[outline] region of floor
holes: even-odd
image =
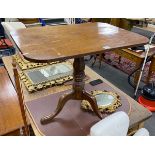
[[[96,63],[94,67],[91,67],[91,63],[93,62],[89,61],[86,61],[86,64],[96,72],[103,77],[109,81],[120,89],[127,94],[133,98],[134,90],[128,83],[128,75],[117,69],[103,62],[101,68],[102,69],[99,69],[99,65],[96,61]],[[151,136],[155,136],[155,113],[153,113],[152,117],[148,120],[145,122],[145,128],[149,130]]]

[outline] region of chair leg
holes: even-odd
[[[140,71],[138,71],[135,73],[134,79],[134,83],[136,86],[140,75]],[[136,63],[136,68],[138,68],[141,64],[143,61],[142,59],[138,59]]]
[[[99,70],[101,67],[103,56],[101,53],[99,56]]]
[[[85,61],[89,61],[93,58],[93,54],[92,56],[91,54],[89,59],[85,59]]]
[[[95,63],[96,63],[97,55],[92,56],[94,57],[94,61],[91,66],[94,67]]]
[[[87,61],[90,61],[93,57],[93,55],[91,55],[89,60]]]

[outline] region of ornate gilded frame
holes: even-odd
[[[20,54],[17,54],[13,56],[20,69],[19,74],[20,79],[21,79],[28,91],[29,92],[31,93],[34,92],[50,87],[56,86],[57,85],[61,85],[68,81],[71,81],[73,79],[73,75],[72,74],[70,75],[58,78],[57,78],[53,80],[44,81],[40,83],[35,84],[34,85],[32,81],[27,74],[28,71],[32,71],[36,69],[39,69],[54,65],[59,64],[57,63],[61,64],[65,64],[69,65],[72,69],[73,68],[72,63],[68,61],[60,61],[62,62],[58,61],[49,63],[33,63],[24,59]]]
[[[32,69],[45,66],[59,63],[61,61],[57,61],[49,63],[34,63],[27,60],[22,57],[22,55],[18,54],[14,55],[13,56],[16,62],[21,70],[25,70]]]
[[[102,93],[112,95],[114,97],[114,101],[109,105],[105,106],[98,106],[98,110],[102,113],[111,113],[115,111],[116,111],[117,108],[122,105],[120,101],[120,97],[117,93],[105,91],[105,90],[103,91],[99,90],[95,90],[90,93],[94,96],[101,94],[104,94]],[[84,100],[82,100],[81,104],[81,108],[85,110],[92,111],[93,111],[91,106],[88,101]]]
[[[26,72],[31,71],[36,69],[30,69],[32,70],[20,71],[19,70],[19,74],[20,78],[23,82],[28,91],[29,92],[31,93],[37,91],[50,87],[64,84],[64,83],[73,79],[73,75],[71,74],[67,76],[62,77],[52,80],[45,81],[35,84],[34,85],[32,81],[29,77]],[[69,62],[61,62],[61,64],[66,64],[70,66],[72,69],[72,64]],[[44,68],[48,66],[44,66],[42,67],[38,67],[37,70],[41,68]],[[54,65],[56,65],[55,63]]]

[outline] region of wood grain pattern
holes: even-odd
[[[11,32],[11,35],[16,44],[19,49],[23,54],[26,59],[35,62],[45,62],[54,61],[62,59],[66,59],[78,57],[87,55],[100,53],[104,51],[108,51],[121,48],[125,48],[140,45],[146,44],[149,40],[147,38],[135,33],[127,31],[111,25],[103,23],[85,23],[83,24],[67,25],[51,27],[51,26],[42,27],[38,27],[18,30],[14,32]]]
[[[132,108],[131,113],[129,117],[130,117],[130,129],[149,118],[151,116],[151,112],[150,112],[145,108],[143,107],[129,96],[116,87],[108,81],[93,71],[93,70],[86,66],[85,73],[91,77],[89,81],[100,78],[101,79],[106,83],[115,89],[116,92],[119,92],[127,98],[132,105]],[[50,94],[56,93],[61,91],[69,89],[73,86],[69,85],[66,85],[68,86],[58,86],[51,88],[46,89],[39,92],[33,93],[34,94],[29,94],[25,87],[23,85],[23,91],[25,102],[31,101],[35,99],[42,98],[40,97],[46,96]],[[3,57],[3,61],[12,80],[14,80],[13,77],[12,67],[11,62],[12,64],[12,60],[11,56],[7,56],[9,57]],[[39,131],[33,122],[33,120],[30,115],[31,114],[27,113],[28,116],[33,129],[35,133],[35,135],[41,135]]]
[[[17,95],[13,86],[8,76],[7,72],[4,67],[0,67],[0,135],[2,135],[7,134],[16,130],[22,127],[23,125],[23,121],[21,116],[20,107],[19,107]]]

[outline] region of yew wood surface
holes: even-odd
[[[23,29],[12,32],[11,31],[11,35],[13,39],[20,51],[24,56],[28,60],[36,62],[45,62],[54,61],[62,59],[66,59],[100,53],[104,51],[108,51],[116,49],[132,47],[133,46],[146,44],[149,40],[147,38],[140,35],[120,28],[104,23],[83,23],[85,24],[64,25],[52,27],[52,26],[39,27],[35,27],[27,29]]]

